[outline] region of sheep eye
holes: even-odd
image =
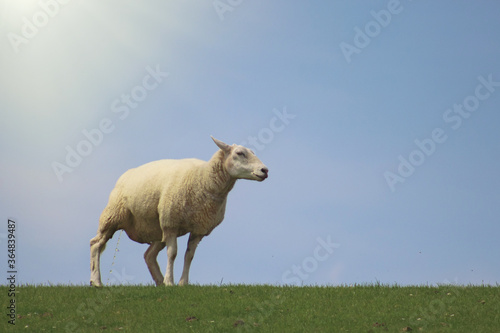
[[[241,151],[239,151],[236,153],[238,156],[242,156],[245,157],[245,153]]]

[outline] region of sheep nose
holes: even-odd
[[[261,167],[261,172],[263,172],[266,176],[268,173],[268,168],[267,167],[263,167],[262,169]]]

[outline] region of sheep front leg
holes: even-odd
[[[187,249],[185,254],[183,272],[181,278],[179,282],[179,285],[187,285],[189,282],[189,272],[191,263],[195,253],[197,247],[203,236],[190,234],[190,236],[188,242]]]
[[[164,280],[164,284],[168,286],[174,285],[174,278],[173,271],[174,263],[177,253],[177,236],[175,235],[170,235],[166,237],[165,242],[165,243],[167,247],[167,258],[168,256],[166,272]]]

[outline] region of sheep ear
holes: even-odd
[[[217,139],[215,139],[212,135],[211,137],[212,139],[218,147],[226,153],[227,153],[231,150],[231,146]]]

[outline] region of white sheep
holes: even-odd
[[[184,266],[179,285],[188,285],[190,266],[197,246],[204,236],[209,235],[213,229],[221,223],[224,217],[227,196],[237,179],[245,179],[262,181],[268,177],[268,169],[255,155],[250,149],[236,144],[230,145],[211,137],[219,149],[208,162],[196,159],[166,160],[155,161],[127,171],[120,177],[110,195],[108,204],[100,216],[97,234],[90,242],[90,263],[91,271],[90,284],[98,287],[102,286],[100,271],[100,255],[108,241],[117,230],[123,229],[132,241],[151,244],[143,256],[156,285],[174,285],[173,265],[177,252],[177,237],[190,233],[184,260]],[[164,279],[156,259],[158,254],[166,245],[168,260]]]

